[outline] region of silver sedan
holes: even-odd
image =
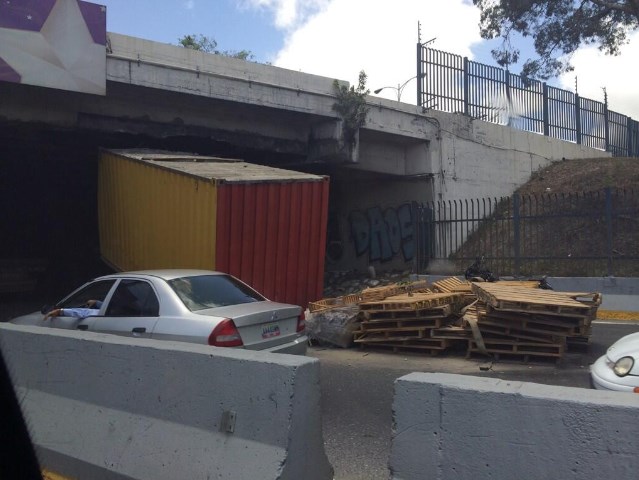
[[[90,331],[128,336],[188,342],[223,347],[235,347],[281,353],[305,355],[308,339],[305,333],[305,322],[302,309],[298,306],[270,301],[253,289],[233,276],[219,272],[200,270],[151,270],[119,273],[100,277],[88,282],[54,305],[45,307],[41,311],[13,319],[10,323]]]

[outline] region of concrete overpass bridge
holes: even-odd
[[[97,257],[96,184],[98,148],[157,148],[240,158],[255,163],[331,175],[328,269],[364,269],[370,264],[379,264],[384,268],[411,268],[412,248],[403,248],[411,239],[409,202],[508,195],[540,167],[558,159],[603,156],[603,152],[566,142],[475,120],[461,114],[450,114],[369,96],[367,122],[357,133],[354,149],[345,142],[341,120],[333,108],[336,101],[334,79],[205,53],[136,38],[110,33],[107,44],[107,94],[102,96],[0,82],[0,201],[3,207],[3,234],[0,258],[47,257],[51,266],[75,278],[85,276]]]

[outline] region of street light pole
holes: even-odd
[[[398,83],[398,87],[388,86],[382,87],[373,91],[375,94],[379,94],[382,90],[387,89],[392,89],[396,91],[397,93],[397,101],[400,102],[401,100],[401,95],[403,91],[406,86],[411,80],[415,79],[419,76],[417,75],[412,77],[407,80],[402,84]]]

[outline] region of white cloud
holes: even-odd
[[[185,8],[188,10],[193,10],[195,6],[195,0],[186,0],[184,3]]]
[[[629,116],[636,120],[639,119],[639,97],[636,80],[639,76],[639,65],[636,61],[639,56],[639,31],[630,37],[630,43],[622,47],[620,56],[606,56],[595,47],[583,48],[576,52],[572,59],[572,63],[575,68],[574,72],[563,75],[560,79],[561,88],[574,91],[575,87],[575,76],[577,76],[578,84],[578,93],[583,97],[598,101],[604,102],[604,94],[602,88],[605,87],[608,95],[609,109],[621,114]]]
[[[396,87],[416,75],[416,62],[417,24],[421,22],[421,41],[436,37],[433,48],[473,59],[471,47],[482,42],[479,33],[479,11],[469,0],[395,0],[391,2],[373,2],[369,0],[238,0],[246,7],[266,9],[272,12],[276,26],[285,31],[285,45],[271,62],[278,66],[356,83],[359,71],[364,70],[368,76],[368,86],[371,91],[384,86],[395,87],[384,90],[378,95],[393,99],[397,98]],[[580,95],[595,100],[603,100],[602,86],[607,88],[610,110],[639,119],[639,95],[635,94],[634,80],[639,77],[639,65],[633,59],[639,58],[639,32],[623,50],[619,57],[606,57],[595,48],[582,48],[573,57],[575,72],[557,79],[561,88],[574,91],[574,75],[578,75]],[[415,103],[416,81],[411,79],[404,89],[401,98],[404,103]],[[532,53],[530,46],[522,45],[522,50]],[[484,58],[479,61],[494,65],[491,59]]]
[[[325,7],[330,0],[239,0],[240,7],[268,10],[273,13],[275,26],[280,29],[285,29],[287,30],[296,28],[315,13]]]
[[[386,86],[396,87],[416,75],[416,46],[418,38],[418,22],[421,22],[421,42],[436,38],[433,48],[471,57],[470,46],[480,41],[478,25],[479,19],[479,10],[465,0],[396,0],[392,2],[372,2],[368,0],[332,0],[306,21],[290,32],[285,41],[285,45],[273,61],[274,65],[349,81],[356,84],[359,71],[364,70],[368,76],[368,87],[372,90]],[[414,80],[406,85],[401,98],[403,102],[414,103],[416,99],[416,86]],[[397,91],[389,88],[381,92],[380,96],[397,99]]]

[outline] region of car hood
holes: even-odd
[[[614,362],[625,356],[632,356],[636,361],[639,357],[639,332],[630,334],[621,338],[608,348],[607,352],[607,356],[609,360]]]

